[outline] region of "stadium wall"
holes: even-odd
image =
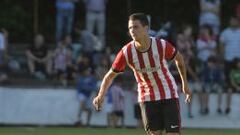
[[[40,89],[12,88],[8,88],[0,87],[0,124],[15,125],[70,125],[74,125],[77,120],[77,116],[79,108],[79,104],[77,98],[77,94],[75,90],[71,89]],[[229,115],[222,114],[222,115],[216,113],[216,103],[217,99],[215,94],[210,94],[210,111],[209,115],[201,116],[198,111],[199,111],[198,98],[195,96],[193,99],[193,112],[194,118],[190,119],[187,116],[187,106],[184,102],[183,95],[180,96],[180,101],[183,127],[192,128],[240,128],[240,118],[239,114],[240,110],[240,99],[238,94],[233,94],[232,111]],[[133,115],[133,105],[131,96],[131,92],[127,91],[125,93],[126,98],[125,99],[126,103],[125,108],[125,125],[131,127],[136,125],[136,121]],[[106,118],[106,113],[104,109],[102,111],[98,112],[93,111],[92,119],[90,123],[95,126],[106,126],[107,123]],[[86,121],[86,115],[84,114],[82,118],[85,123]],[[222,108],[226,107],[225,106],[225,94]]]

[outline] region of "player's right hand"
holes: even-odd
[[[101,110],[104,99],[104,97],[103,96],[99,96],[99,95],[93,99],[93,106],[95,107],[96,111],[100,111]]]

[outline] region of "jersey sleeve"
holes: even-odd
[[[112,70],[113,71],[117,73],[123,72],[124,71],[127,64],[126,61],[125,57],[122,50],[120,51],[119,52],[116,57],[113,63],[111,68]]]
[[[165,57],[167,60],[171,60],[174,59],[177,53],[177,49],[169,42],[166,41],[165,55]]]

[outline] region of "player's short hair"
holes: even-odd
[[[142,13],[134,13],[129,16],[129,20],[139,20],[142,25],[143,26],[147,26],[145,25],[149,26],[149,22],[146,14]]]

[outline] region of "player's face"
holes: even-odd
[[[148,31],[148,26],[146,25],[147,26],[143,26],[139,20],[129,20],[128,25],[129,32],[133,40],[137,40],[136,41],[141,39],[142,38],[147,35]]]

